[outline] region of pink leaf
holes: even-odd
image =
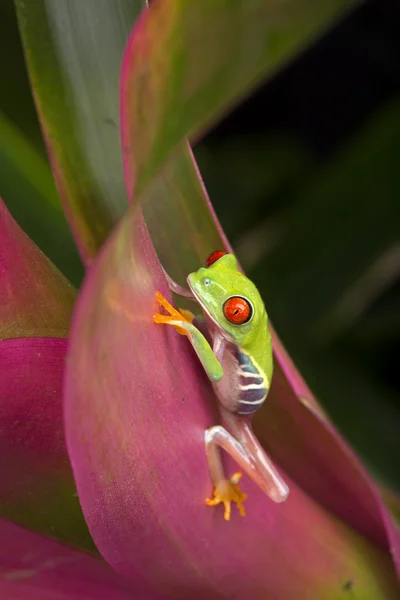
[[[2,516],[34,529],[75,544],[92,548],[92,542],[82,515],[65,446],[61,399],[61,391],[66,345],[66,339],[38,338],[25,338],[12,340],[0,341],[0,457],[0,512]]]
[[[285,599],[336,597],[349,580],[355,580],[360,594],[372,599],[397,597],[398,588],[389,555],[375,548],[316,502],[286,475],[291,489],[289,501],[276,506],[246,478],[242,486],[248,494],[247,515],[244,519],[236,513],[230,523],[225,522],[220,508],[205,507],[204,500],[211,491],[204,449],[204,431],[217,420],[210,388],[187,341],[175,332],[153,324],[154,296],[157,288],[168,297],[168,289],[140,214],[136,211],[125,218],[89,274],[80,298],[73,326],[65,389],[65,405],[67,440],[82,506],[92,535],[101,553],[120,572],[129,578],[133,561],[141,574],[174,598],[187,598],[190,592],[212,599],[246,595],[255,600],[270,596]],[[286,432],[279,430],[284,444]],[[229,461],[229,473],[236,467]]]
[[[0,519],[0,598],[7,600],[155,600],[161,600],[161,596],[148,595],[135,588],[130,589],[126,583],[102,561],[92,556],[25,530],[6,521]]]

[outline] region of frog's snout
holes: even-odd
[[[186,280],[188,284],[190,289],[193,289],[193,287],[195,283],[195,273],[190,273],[192,274],[189,274]]]

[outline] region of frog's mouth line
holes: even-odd
[[[192,285],[190,281],[189,277],[187,278],[187,282],[192,293],[194,297],[200,305],[202,309],[214,324],[219,328],[221,328],[220,325],[213,316],[210,312],[207,307],[205,307],[199,295],[196,291],[194,287]]]

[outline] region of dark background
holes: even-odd
[[[237,109],[196,148],[196,158],[220,220],[249,276],[254,279],[265,299],[270,318],[290,353],[324,407],[380,481],[400,490],[399,382],[400,328],[400,10],[399,0],[374,0],[365,3]],[[63,256],[55,245],[62,247],[61,236],[51,237],[47,224],[34,217],[35,185],[27,186],[13,167],[8,155],[27,140],[45,154],[27,80],[12,0],[0,0],[0,193],[23,228],[76,283],[83,276],[77,255]],[[45,185],[45,179],[38,167],[35,176]],[[17,127],[11,134],[7,127]]]

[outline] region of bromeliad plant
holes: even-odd
[[[133,0],[86,0],[26,2],[15,0],[34,94],[60,196],[88,273],[76,301],[73,287],[17,226],[2,203],[0,211],[0,311],[1,491],[0,597],[21,599],[172,598],[332,599],[393,600],[399,596],[395,568],[400,552],[399,536],[373,482],[315,401],[273,331],[275,369],[268,400],[255,417],[255,432],[291,490],[286,503],[275,504],[247,477],[241,481],[247,497],[245,519],[234,511],[228,524],[220,507],[209,509],[203,501],[211,493],[203,433],[218,422],[215,394],[187,340],[172,329],[153,324],[156,290],[172,303],[171,277],[181,286],[214,249],[230,249],[209,203],[186,138],[195,139],[235,102],[352,2],[325,0],[315,5],[304,0],[281,2],[218,0],[158,0],[141,14],[128,41],[123,60],[121,84],[121,161],[118,108],[119,64],[127,34],[143,5]],[[227,473],[237,468],[228,457]]]

